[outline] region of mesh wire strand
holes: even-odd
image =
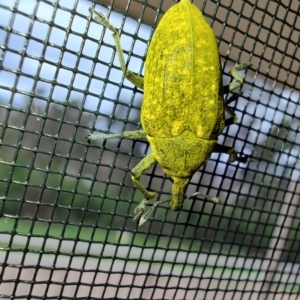
[[[165,205],[157,208],[153,217],[140,229],[132,222],[133,210],[143,197],[130,181],[130,171],[150,150],[146,141],[116,140],[87,144],[85,138],[91,131],[116,132],[138,129],[142,92],[127,81],[121,73],[110,33],[89,19],[88,7],[93,5],[105,14],[122,33],[122,43],[129,69],[142,74],[147,48],[155,27],[162,15],[175,2],[162,0],[136,1],[108,1],[102,6],[86,1],[45,1],[5,0],[0,3],[0,143],[0,295],[2,299],[266,299],[300,299],[300,232],[299,185],[300,165],[299,156],[300,136],[299,75],[300,63],[299,40],[300,31],[299,0],[274,1],[194,1],[213,28],[218,39],[225,84],[231,81],[228,71],[237,61],[250,61],[253,65],[245,74],[242,96],[231,105],[238,116],[238,124],[230,126],[219,138],[219,142],[234,146],[240,152],[251,155],[253,160],[247,164],[226,164],[227,156],[213,154],[210,161],[193,176],[186,195],[198,191],[222,198],[225,206],[216,206],[199,198],[186,202],[181,213],[171,212]],[[171,184],[158,165],[143,174],[141,181],[150,189],[157,191],[157,200],[170,198]],[[132,20],[129,12],[136,10]]]

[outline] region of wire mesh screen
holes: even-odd
[[[187,196],[197,191],[221,198],[225,204],[221,206],[196,198],[185,201],[181,212],[173,212],[165,205],[158,206],[152,217],[140,228],[132,221],[134,209],[143,197],[130,180],[130,171],[150,150],[147,141],[118,139],[87,144],[85,137],[91,132],[118,132],[140,129],[140,109],[144,93],[126,80],[122,74],[110,32],[92,20],[88,9],[91,5],[106,15],[121,34],[121,40],[128,68],[138,74],[143,74],[146,52],[155,28],[165,11],[176,2],[164,0],[137,1],[133,0],[91,2],[76,0],[2,0],[0,4],[0,53],[1,61],[0,84],[0,294],[2,299],[266,299],[299,299],[300,291],[300,208],[299,203],[300,187],[299,80],[300,58],[299,46],[300,14],[299,0],[270,1],[246,0],[194,1],[214,30],[219,43],[224,84],[231,82],[228,72],[236,62],[249,61],[253,66],[243,74],[245,80],[240,98],[231,104],[238,117],[238,123],[227,128],[219,138],[219,142],[231,146],[252,159],[245,164],[227,164],[228,155],[212,154],[210,161],[194,175],[187,189]],[[158,164],[141,176],[142,184],[158,194],[154,201],[170,198],[171,183]]]

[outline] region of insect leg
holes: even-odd
[[[155,202],[149,209],[150,210],[146,211],[142,216],[140,212],[140,216],[141,215],[138,226],[140,227],[141,226],[148,220],[158,205],[159,205],[170,202],[169,198],[168,200],[163,200]],[[197,196],[201,196],[205,198],[206,200],[214,202],[214,203],[222,205],[223,203],[220,198],[216,197],[212,197],[208,195],[204,194],[200,192],[196,192],[191,195],[186,197],[183,201],[188,200]],[[136,217],[135,219],[137,219]]]
[[[231,83],[230,84],[223,87],[223,94],[227,94],[237,88],[241,86],[243,82],[243,77],[237,72],[243,70],[244,70],[251,66],[251,64],[246,62],[237,65],[231,69],[231,73],[235,80]],[[235,114],[229,106],[228,108],[228,104],[233,101],[238,99],[238,97],[243,93],[239,92],[232,95],[225,103],[225,110],[230,116],[229,118],[225,120],[225,126],[227,126],[238,123],[237,122],[237,118]]]
[[[151,192],[147,190],[144,186],[139,180],[140,177],[144,171],[148,169],[156,163],[156,160],[153,154],[152,153],[148,155],[145,158],[139,162],[137,166],[134,167],[131,171],[131,178],[133,182],[141,192],[142,192],[146,199],[150,199],[154,198],[155,194],[155,192]]]
[[[231,163],[236,161],[240,162],[245,163],[249,161],[249,156],[247,155],[242,155],[236,152],[236,151],[234,148],[219,144],[217,144],[213,152],[218,153],[225,153],[230,155],[228,162]]]
[[[226,112],[231,116],[225,120],[225,126],[229,126],[233,124],[236,124],[237,122],[237,117],[235,113],[233,111],[229,106],[228,107],[226,102],[224,108]]]
[[[155,202],[144,214],[145,207],[144,205],[143,210],[139,210],[136,212],[136,211],[138,207],[135,209],[135,213],[138,213],[134,219],[135,220],[139,219],[138,227],[139,225],[139,227],[143,225],[150,217],[154,211],[157,206],[162,204],[164,203],[168,203],[170,202],[169,198],[168,200],[163,200]],[[141,203],[146,200],[148,204],[148,200],[144,199],[143,200]]]
[[[228,88],[230,92],[234,90],[242,85],[244,80],[243,81],[243,77],[237,72],[240,71],[245,70],[251,66],[251,64],[247,62],[242,62],[244,63],[238,64],[231,69],[231,74],[234,78],[235,79],[234,81],[230,83]],[[226,88],[225,86],[225,90],[226,92]]]
[[[127,69],[126,65],[123,51],[121,46],[120,35],[118,31],[116,29],[109,21],[101,12],[97,12],[94,8],[90,7],[89,10],[92,16],[95,15],[93,19],[97,23],[102,25],[108,29],[113,32],[112,36],[114,40],[117,53],[120,64],[121,69],[127,79],[140,89],[143,89],[144,82],[144,78],[135,74],[131,71]]]
[[[140,139],[146,139],[146,133],[142,130],[138,130],[136,131],[125,131],[121,133],[117,134],[89,134],[86,138],[86,139],[89,143],[91,140],[104,140],[120,138],[133,139],[133,140]]]
[[[136,220],[140,218],[140,217],[144,212],[149,200],[150,199],[154,198],[155,194],[155,192],[151,192],[147,190],[143,184],[139,181],[139,179],[143,172],[148,169],[156,163],[156,159],[155,159],[153,154],[152,153],[147,156],[141,161],[140,161],[138,165],[131,170],[131,178],[133,182],[139,190],[143,193],[145,197],[137,207],[135,208],[134,212],[136,215],[133,220]]]

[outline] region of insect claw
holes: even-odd
[[[134,222],[138,221],[141,217],[141,216],[143,213],[142,209],[141,211],[140,209],[134,217],[133,220]]]
[[[236,64],[235,69],[239,71],[245,70],[251,66],[253,65],[249,62],[241,62],[243,63]]]
[[[139,221],[138,227],[139,225],[139,227],[143,225],[150,217],[153,213],[156,207],[158,202],[161,202],[159,201],[155,203],[141,216],[141,217]]]
[[[107,17],[102,13],[97,11],[91,7],[89,10],[94,20],[95,21],[100,24],[107,28],[115,34],[118,34],[118,32],[115,28],[109,21]],[[93,15],[94,14],[97,16],[93,17]]]
[[[144,198],[134,210],[135,218],[134,216],[133,220],[136,221],[141,218],[141,217],[144,213],[147,205],[149,201],[148,199]]]
[[[139,221],[138,226],[139,227],[141,226],[148,220],[152,213],[154,209],[153,205],[146,213],[142,215]]]
[[[169,200],[163,200],[155,202],[144,214],[145,209],[148,204],[149,200],[148,201],[145,197],[135,209],[134,212],[136,215],[133,220],[135,221],[139,219],[137,218],[140,218],[138,226],[140,227],[141,226],[148,220],[153,213],[157,206],[161,205],[163,203],[167,203],[171,201]]]

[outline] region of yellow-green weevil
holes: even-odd
[[[136,75],[132,72],[127,70],[118,32],[109,22],[104,15],[90,8],[90,12],[96,15],[94,20],[112,31],[121,68],[126,78],[139,88],[144,89],[144,95],[141,112],[141,122],[143,130],[128,131],[117,134],[91,134],[87,137],[87,141],[118,138],[139,139],[147,139],[151,145],[152,153],[146,156],[131,172],[132,181],[145,197],[135,210],[136,218],[140,218],[139,225],[143,224],[149,217],[158,204],[169,202],[171,210],[178,211],[182,209],[186,189],[191,178],[196,171],[209,160],[212,152],[221,152],[230,154],[229,162],[239,161],[246,162],[248,156],[239,156],[234,149],[217,143],[218,137],[226,126],[236,123],[237,119],[234,113],[224,102],[223,95],[241,86],[243,79],[237,72],[249,67],[250,63],[244,63],[237,65],[230,71],[235,80],[228,86],[223,88],[220,61],[217,43],[213,31],[206,21],[199,9],[188,0],[182,0],[167,11],[161,20],[154,34],[147,53],[144,77]],[[144,212],[149,200],[155,197],[155,192],[148,191],[139,179],[143,172],[155,164],[159,163],[165,173],[173,182],[171,199],[156,202],[149,210]],[[219,198],[196,193],[187,198],[199,194],[216,203],[222,203]],[[225,111],[229,114],[229,118],[225,119]]]

